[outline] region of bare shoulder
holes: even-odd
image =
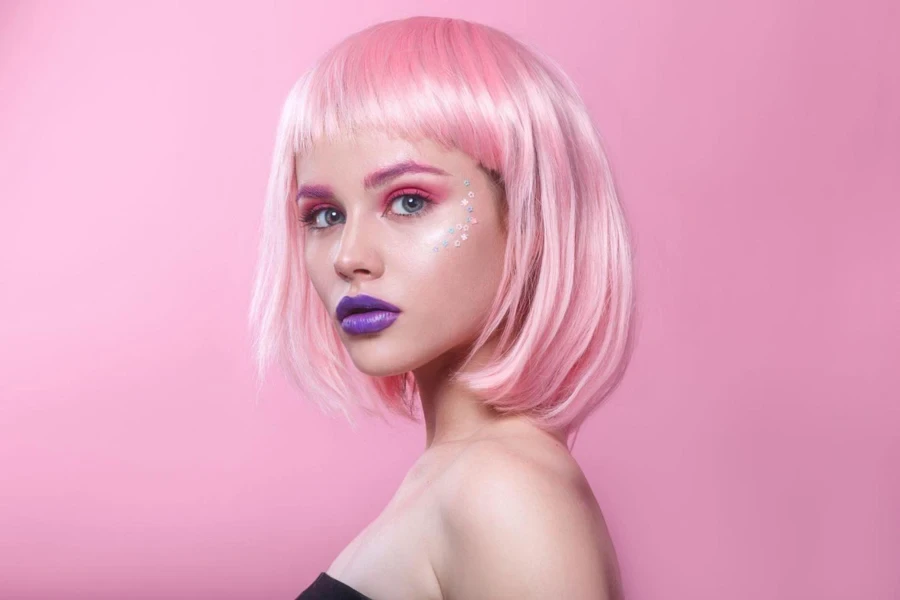
[[[478,443],[461,455],[441,492],[440,506],[443,547],[435,567],[444,600],[492,598],[566,598],[574,600],[611,600],[619,598],[618,567],[612,543],[600,509],[587,481],[577,464],[564,447],[556,448],[542,440],[512,444],[496,442]]]

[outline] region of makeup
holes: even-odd
[[[341,322],[341,326],[346,332],[354,335],[378,332],[390,326],[397,318],[401,310],[392,304],[378,298],[364,294],[360,294],[356,296],[344,296],[339,302],[335,311],[337,319]]]
[[[462,243],[469,239],[470,226],[478,223],[477,218],[472,214],[474,209],[470,201],[476,195],[470,189],[460,201],[460,205],[464,210],[465,220],[459,222],[454,226],[447,228],[447,236],[437,245],[433,246],[432,252],[439,252],[441,248],[448,248],[452,240],[453,247],[460,247]],[[465,187],[470,187],[470,180],[466,179],[464,182]],[[454,240],[455,237],[459,238]]]
[[[341,326],[346,333],[356,335],[379,332],[390,326],[399,317],[399,313],[388,311],[370,311],[368,312],[358,313],[347,316],[341,322]]]
[[[451,175],[440,168],[408,160],[378,170],[364,177],[364,188],[369,191],[384,185],[403,174],[418,173],[425,173],[447,177]],[[334,200],[334,193],[330,187],[326,185],[308,184],[300,186],[296,196],[296,202],[305,197],[316,200]]]

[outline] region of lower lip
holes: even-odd
[[[352,314],[346,317],[341,321],[341,325],[345,332],[355,335],[373,333],[383,330],[390,326],[398,317],[400,313],[389,311],[382,311],[378,310]]]

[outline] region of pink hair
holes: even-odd
[[[350,36],[328,52],[293,85],[281,112],[264,210],[259,260],[250,313],[260,384],[269,364],[276,359],[305,397],[313,398],[324,412],[342,412],[353,427],[354,422],[346,408],[353,403],[369,414],[384,414],[367,406],[382,407],[413,420],[420,398],[411,372],[384,377],[369,377],[355,368],[325,307],[316,294],[303,268],[301,234],[292,200],[296,191],[295,162],[318,141],[371,130],[412,140],[423,137],[473,157],[482,167],[499,175],[507,199],[508,237],[502,281],[483,333],[475,342],[467,362],[493,334],[499,334],[498,354],[481,371],[454,375],[499,412],[521,414],[545,430],[564,431],[567,439],[620,381],[631,356],[635,291],[629,233],[597,131],[572,80],[549,57],[494,28],[456,18],[414,17],[377,24]]]

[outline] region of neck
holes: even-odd
[[[486,405],[483,399],[459,382],[451,380],[451,376],[458,372],[471,372],[485,366],[496,348],[496,338],[481,348],[463,371],[459,371],[465,352],[451,352],[413,372],[420,395],[426,431],[425,450],[444,444],[471,441],[499,433],[502,425],[505,431],[533,431],[539,429],[516,415],[503,415]],[[565,443],[560,435],[551,436]]]
[[[495,347],[495,342],[489,342],[479,352],[464,371],[459,371],[465,352],[455,351],[444,354],[438,359],[414,371],[417,386],[420,394],[426,431],[426,450],[436,445],[470,439],[480,431],[502,419],[502,415],[485,405],[483,401],[459,382],[451,380],[451,376],[458,372],[468,372],[483,366]]]

